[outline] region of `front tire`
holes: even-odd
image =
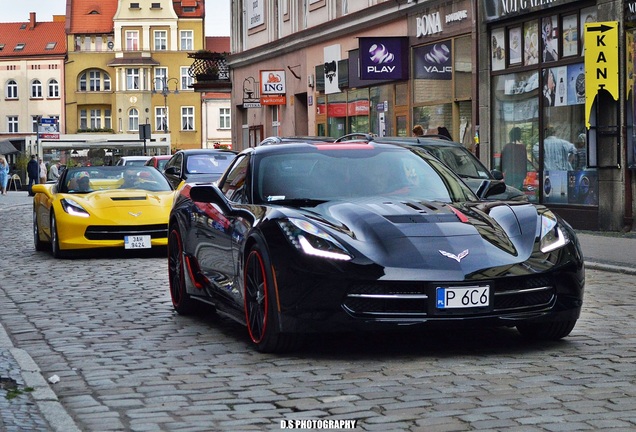
[[[33,226],[34,246],[36,251],[44,251],[47,249],[47,245],[40,238],[40,233],[37,212],[35,208],[33,210]]]
[[[171,226],[168,241],[168,247],[169,281],[170,291],[173,307],[178,314],[185,315],[192,314],[195,310],[195,306],[194,301],[186,291],[186,287],[184,269],[184,256],[182,239],[179,231],[176,226]]]
[[[50,227],[51,231],[51,249],[53,257],[57,259],[65,258],[67,254],[60,249],[58,232],[57,227],[57,221],[54,213],[51,213],[51,223]]]
[[[244,274],[244,305],[246,322],[249,336],[252,342],[260,352],[282,352],[292,350],[297,344],[297,335],[281,333],[279,326],[276,304],[276,298],[274,288],[274,277],[272,273],[270,260],[264,248],[256,243],[250,250],[245,261]]]
[[[576,320],[570,320],[566,321],[543,322],[539,323],[528,323],[520,324],[516,326],[521,335],[529,339],[536,340],[551,340],[553,341],[561,339],[569,335],[575,326],[576,324]]]

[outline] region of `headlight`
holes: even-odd
[[[547,253],[567,245],[570,241],[566,231],[562,230],[558,223],[555,215],[550,211],[545,211],[541,216],[540,248],[541,252]]]
[[[85,217],[89,217],[89,214],[82,206],[72,199],[66,198],[61,200],[61,204],[64,211],[70,215],[74,216]]]
[[[292,218],[278,221],[288,240],[299,250],[309,255],[338,260],[351,260],[352,256],[342,245],[331,236],[310,222],[299,219]]]

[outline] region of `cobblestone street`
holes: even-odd
[[[632,327],[636,317],[636,284],[634,276],[588,269],[584,311],[571,336],[557,343],[527,343],[514,329],[407,332],[392,334],[322,336],[311,339],[302,351],[289,355],[263,355],[250,348],[244,328],[230,321],[207,316],[181,317],[173,313],[168,291],[167,261],[163,256],[144,258],[99,257],[70,260],[54,260],[49,253],[35,253],[32,243],[30,206],[19,206],[0,212],[0,234],[6,246],[0,250],[2,273],[0,280],[0,320],[16,350],[22,350],[34,360],[45,379],[57,374],[61,381],[49,385],[58,401],[82,431],[217,431],[280,430],[282,420],[299,419],[356,420],[358,431],[427,431],[508,430],[539,431],[636,430],[636,338]],[[55,430],[33,393],[46,389],[27,390],[11,350],[0,348],[0,377],[12,379],[22,391],[13,399],[4,398],[6,390],[0,389],[0,430]]]

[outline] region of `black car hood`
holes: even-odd
[[[465,274],[496,266],[513,265],[528,259],[532,255],[538,224],[538,214],[534,205],[491,202],[452,204],[376,198],[369,200],[324,203],[315,207],[300,209],[305,216],[320,224],[347,247],[356,249],[361,255],[386,268],[417,269],[434,269]],[[445,279],[451,275],[439,275]]]

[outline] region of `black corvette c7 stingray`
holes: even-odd
[[[417,324],[515,326],[522,335],[540,339],[561,339],[573,330],[582,307],[585,280],[583,259],[576,235],[568,224],[544,206],[521,202],[482,201],[442,163],[418,149],[371,142],[367,143],[288,143],[247,149],[240,153],[217,183],[187,184],[177,194],[169,221],[169,279],[173,307],[180,315],[192,312],[200,301],[212,305],[215,310],[246,325],[251,342],[263,353],[292,349],[304,333],[317,332],[388,329]],[[485,182],[481,196],[486,197],[501,187]]]

